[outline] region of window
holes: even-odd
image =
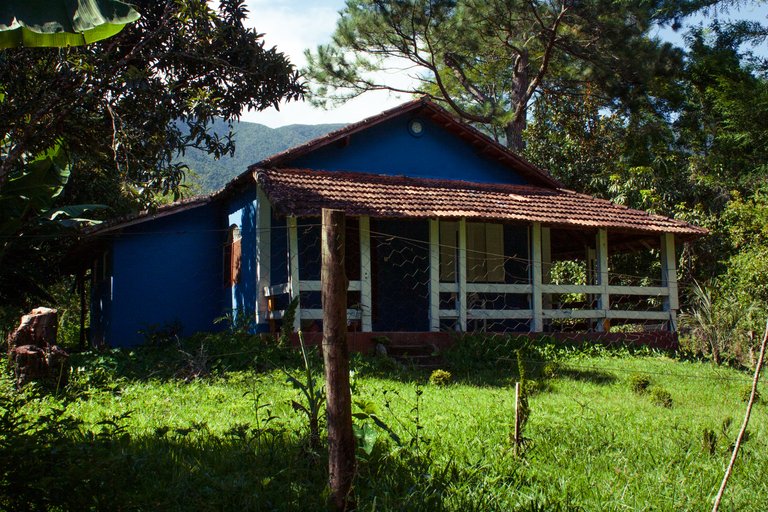
[[[467,276],[467,282],[505,282],[505,268],[503,226],[499,224],[481,223],[467,223],[467,254],[466,258]],[[457,273],[458,245],[458,222],[444,222],[440,221],[440,277],[441,281],[455,282]]]
[[[240,228],[234,224],[229,228],[227,241],[224,247],[223,262],[224,285],[234,285],[239,282],[241,265],[241,243],[242,237]]]

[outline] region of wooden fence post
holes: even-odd
[[[350,497],[351,488],[356,466],[355,455],[355,442],[352,427],[351,404],[351,395],[349,383],[349,353],[346,340],[347,322],[347,282],[344,263],[345,217],[343,211],[322,209],[322,267],[321,271],[323,318],[323,350],[327,395],[327,414],[329,453],[329,483],[333,508],[338,511],[354,509]]]

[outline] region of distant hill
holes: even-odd
[[[182,156],[178,156],[176,161],[188,165],[191,170],[198,175],[205,192],[214,191],[222,187],[233,178],[245,171],[248,166],[272,155],[303,143],[346,125],[340,124],[305,125],[292,125],[276,128],[271,128],[257,123],[239,122],[234,125],[234,138],[236,145],[234,157],[224,157],[218,160],[199,150],[189,150]],[[227,134],[227,123],[218,119],[212,126],[212,131],[222,136]]]

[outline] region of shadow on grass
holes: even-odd
[[[612,373],[591,369],[583,369],[567,367],[563,367],[558,370],[558,377],[566,378],[571,380],[591,383],[601,385],[613,384],[617,381],[617,377]]]
[[[255,432],[246,428],[233,428],[228,435],[216,435],[199,426],[188,428],[162,429],[150,435],[130,436],[117,422],[105,431],[94,433],[67,429],[66,435],[48,436],[59,428],[54,421],[43,433],[15,435],[13,443],[0,445],[0,510],[76,510],[251,511],[327,510],[327,453],[309,454],[295,434],[279,430]],[[490,505],[508,495],[509,490],[492,480],[486,481],[483,473],[456,463],[451,456],[437,461],[430,452],[418,448],[398,449],[388,444],[377,444],[372,454],[358,459],[358,471],[353,490],[359,510],[411,510],[415,511],[464,510],[488,510]]]

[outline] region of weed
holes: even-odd
[[[305,400],[305,405],[292,399],[291,404],[294,410],[303,412],[307,418],[309,430],[309,448],[314,453],[320,452],[320,429],[319,420],[325,399],[325,392],[323,384],[318,385],[316,373],[309,361],[306,347],[304,341],[302,332],[299,330],[298,337],[299,335],[300,348],[304,364],[302,380],[285,371],[288,380],[296,389],[300,390]]]
[[[702,431],[702,448],[704,452],[710,455],[714,455],[716,451],[717,446],[718,438],[717,434],[712,429],[704,428]]]
[[[430,384],[441,387],[449,385],[452,382],[453,378],[452,374],[448,371],[440,369],[435,369],[431,374],[429,380]]]
[[[630,376],[630,386],[633,392],[639,395],[645,394],[648,390],[651,383],[651,379],[649,375],[643,374],[639,374],[635,373]]]
[[[663,388],[659,387],[655,387],[650,389],[650,398],[652,403],[659,406],[667,408],[673,408],[673,399],[671,393],[667,390]]]
[[[752,392],[752,385],[746,385],[740,389],[740,395],[741,401],[745,402],[749,402]],[[760,393],[756,389],[755,394],[755,403],[759,403],[761,399]]]

